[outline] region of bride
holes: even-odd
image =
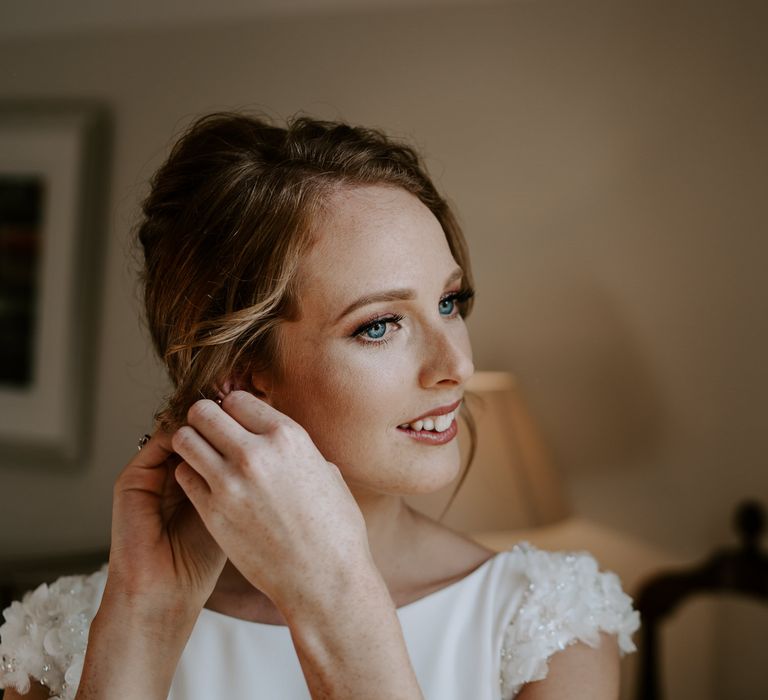
[[[614,574],[600,573],[588,554],[548,553],[524,544],[497,554],[405,506],[402,495],[432,492],[455,480],[460,470],[456,423],[474,363],[464,317],[472,309],[473,289],[468,253],[460,227],[412,150],[372,130],[300,117],[284,128],[241,114],[213,114],[194,122],[154,177],[137,234],[146,260],[143,277],[147,319],[155,348],[168,370],[174,389],[157,414],[157,430],[124,469],[114,487],[112,538],[108,567],[89,576],[63,578],[13,604],[0,631],[0,684],[7,700],[22,698],[272,698],[526,700],[617,698],[619,652],[631,650],[637,616]]]

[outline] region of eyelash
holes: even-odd
[[[384,316],[372,318],[360,326],[351,335],[362,343],[366,345],[382,346],[387,344],[390,340],[389,336],[384,337],[380,340],[373,339],[363,340],[362,335],[375,326],[381,324],[386,325],[402,321],[404,317],[398,314],[393,314]],[[474,290],[470,289],[458,291],[449,293],[440,298],[439,305],[447,301],[451,301],[455,303],[455,312],[445,318],[454,318],[457,316],[464,316],[465,306],[474,296]]]
[[[379,317],[375,317],[364,324],[354,331],[353,336],[365,345],[370,345],[383,346],[389,342],[389,336],[384,337],[380,340],[373,339],[363,340],[362,335],[376,325],[385,325],[397,323],[403,320],[404,316],[397,314]]]
[[[455,303],[458,310],[458,315],[464,316],[466,311],[466,304],[474,297],[475,293],[473,289],[468,288],[463,290],[458,291],[447,294],[440,299],[440,303],[451,300]]]

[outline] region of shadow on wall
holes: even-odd
[[[507,349],[508,355],[483,358],[485,366],[511,367],[519,376],[534,413],[541,419],[540,424],[558,465],[566,473],[595,473],[621,465],[649,462],[662,445],[667,419],[658,380],[654,375],[641,343],[614,299],[593,280],[578,279],[549,270],[546,283],[520,290],[520,305],[511,309],[510,327],[526,330],[496,347]]]

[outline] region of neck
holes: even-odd
[[[466,575],[489,558],[492,552],[432,521],[406,505],[400,497],[371,492],[350,484],[350,489],[365,519],[370,551],[374,562],[391,594],[396,606],[407,604]],[[286,624],[280,613],[265,596],[252,586],[228,560],[207,607],[229,615],[271,624]]]
[[[354,497],[364,517],[367,529],[369,546],[372,557],[384,580],[389,583],[391,578],[396,577],[397,572],[402,569],[403,562],[408,554],[408,544],[413,542],[413,533],[417,524],[417,518],[413,511],[405,504],[400,496],[381,494],[350,487]]]

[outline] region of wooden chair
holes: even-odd
[[[641,616],[639,671],[636,700],[662,700],[663,695],[659,677],[660,664],[658,657],[658,631],[660,623],[676,609],[683,601],[698,594],[711,593],[735,593],[768,602],[768,556],[760,547],[760,541],[765,525],[765,513],[763,507],[757,502],[748,501],[741,504],[736,511],[735,524],[742,541],[740,547],[716,551],[709,559],[699,565],[687,570],[664,572],[647,581],[641,588],[637,598],[637,607]]]

